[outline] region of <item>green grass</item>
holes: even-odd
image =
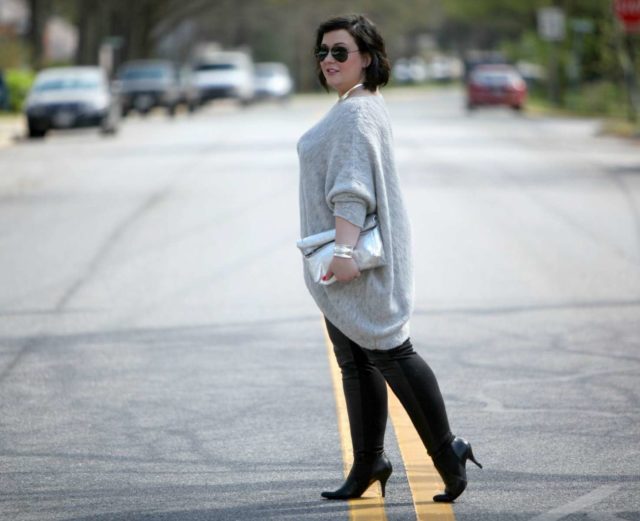
[[[2,111],[0,111],[0,122],[11,122],[16,120],[20,118],[22,114]]]
[[[609,118],[604,121],[602,131],[605,134],[628,138],[632,138],[640,140],[640,124],[631,122],[625,119],[621,119]]]
[[[540,115],[599,118],[603,120],[603,133],[632,138],[640,138],[640,120],[635,122],[630,121],[628,117],[628,107],[626,103],[626,95],[620,88],[613,84],[604,81],[585,85],[580,90],[572,90],[565,93],[562,105],[558,106],[552,103],[541,92],[532,92],[529,97],[527,109],[527,113]]]

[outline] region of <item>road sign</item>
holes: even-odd
[[[556,7],[546,7],[544,8],[540,8],[537,13],[538,31],[542,39],[549,41],[562,41],[565,37],[565,15],[563,9]]]
[[[614,6],[617,17],[622,23],[626,31],[629,32],[640,31],[640,0],[615,0]]]
[[[577,33],[583,34],[592,33],[594,29],[594,24],[592,20],[584,18],[575,18],[570,20],[570,26],[573,31]]]

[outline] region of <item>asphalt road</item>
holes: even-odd
[[[0,520],[20,521],[348,520],[348,505],[320,500],[319,492],[340,482],[342,464],[334,398],[320,316],[305,290],[295,241],[298,237],[296,139],[335,102],[330,95],[297,98],[290,106],[263,105],[241,110],[229,105],[215,106],[193,116],[132,118],[113,139],[90,132],[54,133],[42,142],[25,142],[0,150]],[[412,341],[438,374],[454,431],[470,440],[485,470],[470,469],[470,487],[453,508],[458,521],[640,520],[640,145],[597,135],[595,121],[536,118],[493,109],[466,116],[458,91],[387,93],[394,125],[398,162],[413,224],[416,264],[416,311],[412,324]],[[401,457],[389,426],[388,449],[396,470],[387,487],[386,514],[389,521],[416,519]]]

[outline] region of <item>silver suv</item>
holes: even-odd
[[[181,98],[178,74],[176,69],[172,62],[165,60],[140,60],[125,63],[119,68],[117,76],[123,114],[125,115],[132,110],[136,110],[142,114],[146,114],[155,107],[163,107],[170,116],[174,115]]]

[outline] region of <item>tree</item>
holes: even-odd
[[[27,35],[28,43],[31,53],[31,62],[36,69],[42,68],[44,55],[44,31],[46,22],[51,12],[52,5],[51,0],[28,0],[29,12],[29,26]]]

